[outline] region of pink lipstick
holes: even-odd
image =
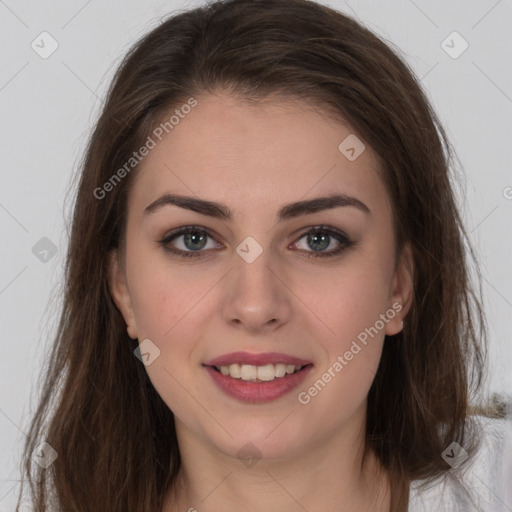
[[[262,353],[234,352],[216,358],[203,365],[219,389],[229,396],[238,400],[249,403],[263,403],[275,400],[287,394],[302,383],[313,366],[311,361],[280,353]]]

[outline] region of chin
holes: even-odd
[[[222,435],[218,438],[210,438],[211,443],[228,456],[242,459],[249,458],[271,460],[276,460],[289,458],[305,448],[305,443],[303,427],[292,423],[284,427],[285,419],[282,425],[278,424],[287,416],[284,414],[277,422],[275,418],[263,418],[259,421],[255,420],[244,420],[243,424],[237,425],[233,423],[226,427],[232,436]]]

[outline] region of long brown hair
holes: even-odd
[[[304,100],[326,114],[349,124],[358,137],[371,146],[380,158],[383,178],[393,206],[398,254],[406,241],[412,245],[415,269],[413,304],[401,333],[385,340],[381,362],[368,397],[366,448],[373,450],[390,475],[393,511],[406,511],[410,480],[436,477],[450,468],[440,455],[455,440],[469,452],[477,445],[468,410],[470,397],[480,389],[486,355],[486,328],[481,305],[469,278],[469,258],[475,259],[459,215],[451,184],[454,152],[416,77],[394,48],[347,15],[307,0],[224,0],[170,16],[133,46],[117,70],[81,165],[66,263],[63,305],[57,334],[44,377],[44,385],[25,445],[24,469],[37,511],[94,512],[155,512],[161,510],[164,495],[177,476],[181,466],[172,413],[155,391],[143,366],[133,353],[138,343],[128,337],[125,324],[110,295],[107,280],[108,255],[112,248],[123,247],[127,194],[137,167],[98,192],[144,143],[165,115],[191,99],[220,89],[257,103],[273,93]],[[43,440],[50,444],[59,456],[46,470],[31,461],[32,453]]]

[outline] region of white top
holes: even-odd
[[[422,481],[415,481],[411,483],[410,497],[408,512],[512,512],[512,402],[507,409],[506,418],[491,418],[480,416],[476,417],[481,429],[480,433],[482,441],[479,449],[473,457],[469,453],[470,460],[466,462],[467,467],[458,476],[464,487],[458,486],[455,477],[455,469],[451,470],[421,490],[416,489]],[[443,452],[445,460],[454,462],[450,464],[458,467],[457,461],[463,459],[466,455],[455,445]]]

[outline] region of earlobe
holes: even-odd
[[[412,248],[409,242],[404,245],[400,256],[400,260],[393,277],[392,286],[392,294],[390,306],[399,313],[387,323],[385,333],[388,335],[393,335],[399,333],[403,328],[405,318],[411,307],[413,298],[414,286],[414,261]]]
[[[127,331],[129,336],[133,339],[137,339],[138,335],[135,317],[132,305],[131,295],[127,285],[125,274],[122,269],[119,260],[118,249],[112,249],[108,255],[108,284],[110,293],[114,302],[121,313],[127,325]]]

